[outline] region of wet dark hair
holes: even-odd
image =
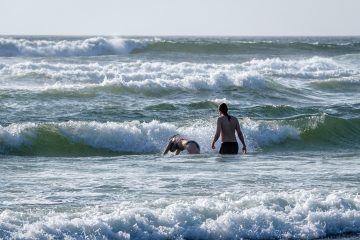
[[[170,149],[169,147],[170,152],[175,152],[178,148],[176,143],[172,141],[170,144]]]
[[[228,120],[232,119],[231,118],[231,116],[229,116],[227,112],[228,112],[228,108],[226,104],[224,103],[223,103],[219,105],[219,108],[218,108],[221,113],[225,116],[227,116]]]
[[[169,145],[170,143],[169,148],[170,152],[175,152],[179,147],[176,141],[176,138],[180,135],[178,134],[175,135],[169,138],[170,142]]]

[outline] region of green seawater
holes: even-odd
[[[62,37],[0,36],[0,239],[359,239],[360,229],[360,37],[303,37],[299,38],[263,37],[230,38],[166,37],[123,38],[118,37]],[[230,114],[239,119],[248,149],[247,155],[222,156],[218,154],[220,142],[213,151],[210,144],[214,135],[219,103],[228,103]],[[201,155],[190,155],[184,152],[178,156],[161,154],[169,137],[178,134],[198,142],[201,148]]]

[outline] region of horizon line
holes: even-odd
[[[0,36],[5,37],[26,37],[30,36],[41,37],[94,37],[98,36],[111,37],[163,37],[204,37],[204,38],[209,37],[244,37],[244,38],[251,37],[270,37],[268,38],[275,37],[360,37],[360,34],[348,35],[209,35],[204,34],[196,35],[192,34],[176,35],[170,35],[172,34],[167,35],[163,34],[155,35],[149,35],[133,34],[135,35],[127,34],[84,34],[80,35],[72,34],[0,34]]]

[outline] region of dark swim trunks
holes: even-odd
[[[221,145],[221,147],[219,153],[222,154],[238,154],[238,148],[239,150],[238,143],[236,142],[223,142]]]

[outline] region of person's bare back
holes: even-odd
[[[219,130],[219,133],[221,137],[221,141],[224,142],[236,142],[235,130],[239,124],[238,119],[232,116],[231,115],[229,120],[227,116],[222,116],[218,118],[217,123],[217,130]]]
[[[235,132],[237,133],[238,137],[243,145],[242,151],[246,154],[246,147],[243,135],[240,129],[239,121],[236,117],[228,115],[227,111],[228,111],[227,105],[224,103],[219,106],[219,111],[221,115],[217,120],[217,126],[215,135],[212,144],[212,148],[215,149],[215,143],[221,135],[222,144],[219,153],[222,154],[238,154],[238,144],[236,139]]]

